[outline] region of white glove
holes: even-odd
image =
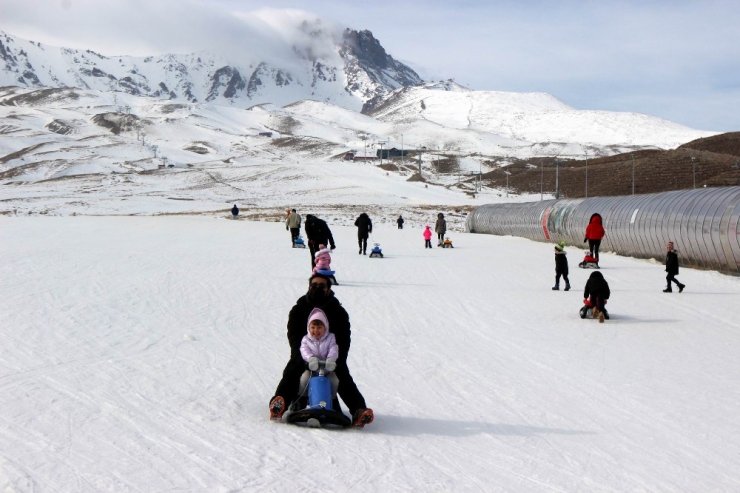
[[[317,357],[310,357],[308,361],[308,369],[312,371],[317,371],[318,369],[319,364],[318,359]]]
[[[330,372],[335,370],[336,368],[336,360],[330,358],[326,360],[325,365],[325,369]]]

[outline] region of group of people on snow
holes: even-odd
[[[609,286],[602,273],[594,270],[589,277],[584,288],[584,305],[580,311],[581,318],[585,318],[590,309],[592,316],[602,322],[610,317],[605,307],[605,305],[610,296]],[[605,235],[602,217],[599,213],[593,213],[590,218],[584,236],[584,243],[588,242],[589,250],[583,262],[578,265],[583,266],[592,264],[598,269],[600,243]],[[686,285],[681,283],[676,279],[679,271],[679,263],[677,254],[675,250],[673,241],[668,241],[666,247],[665,267],[667,287],[662,291],[668,293],[672,292],[672,283],[676,284],[681,293]],[[551,290],[560,290],[560,278],[562,277],[565,283],[564,290],[569,291],[571,287],[568,277],[568,261],[564,250],[566,243],[560,240],[554,247],[555,251],[555,284]]]

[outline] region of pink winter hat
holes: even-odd
[[[317,320],[323,323],[323,324],[326,329],[328,333],[329,329],[329,323],[326,315],[324,311],[319,308],[314,308],[311,312],[308,319],[307,326],[307,333],[308,331],[308,327],[313,320]]]

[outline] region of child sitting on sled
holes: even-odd
[[[609,318],[609,315],[605,308],[605,305],[610,296],[610,290],[607,282],[599,271],[595,271],[590,276],[585,286],[584,293],[584,305],[580,311],[581,318],[585,318],[589,309],[591,309],[593,318],[598,318],[600,323]]]
[[[315,265],[313,271],[315,273],[320,270],[327,271],[331,270],[330,263],[331,265],[331,251],[323,244],[319,244],[319,250],[315,254]]]
[[[339,355],[339,351],[335,335],[329,331],[329,323],[325,312],[319,308],[314,308],[309,315],[307,326],[307,334],[301,339],[300,353],[308,368],[302,375],[300,379],[300,394],[304,394],[311,372],[319,371],[319,360],[325,360],[324,368],[328,373],[327,377],[331,380],[332,390],[332,395],[336,396],[338,384],[338,379],[334,372],[336,368],[336,361]]]

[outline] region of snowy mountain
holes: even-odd
[[[711,134],[642,114],[574,109],[548,94],[475,91],[449,81],[424,83],[412,69],[392,58],[369,31],[331,30],[317,21],[297,23],[292,40],[254,50],[226,50],[231,54],[169,54],[147,57],[106,57],[91,51],[52,47],[0,32],[0,213],[65,211],[84,214],[93,199],[107,201],[117,197],[155,195],[163,199],[158,211],[212,211],[247,193],[262,199],[258,207],[273,208],[276,199],[266,196],[252,173],[259,167],[261,179],[281,180],[286,193],[300,194],[311,203],[317,167],[342,163],[343,168],[377,166],[378,175],[366,183],[347,183],[346,204],[375,203],[411,204],[429,202],[426,192],[418,196],[419,187],[439,189],[447,204],[473,205],[497,199],[505,193],[476,179],[480,175],[519,160],[543,157],[577,158],[603,156],[641,149],[671,148]],[[408,154],[391,162],[344,161],[344,156],[373,157],[380,149],[402,149]],[[378,198],[377,191],[398,180],[414,182],[402,196]],[[107,211],[144,211],[151,207],[123,207],[117,204]],[[173,189],[187,202],[174,207],[169,196]],[[49,199],[63,195],[63,206],[49,207]],[[204,202],[203,187],[213,192]]]
[[[419,76],[409,67],[393,59],[369,31],[346,30],[338,34],[316,22],[305,21],[295,26],[310,43],[290,45],[290,57],[281,56],[264,47],[230,56],[208,53],[172,54],[144,57],[117,56],[107,57],[91,51],[54,47],[21,39],[0,31],[0,84],[32,88],[51,87],[72,87],[101,91],[119,91],[134,95],[194,103],[207,102],[245,107],[262,103],[284,104],[308,98],[331,102],[359,111],[367,100],[379,99],[392,90],[421,82]]]

